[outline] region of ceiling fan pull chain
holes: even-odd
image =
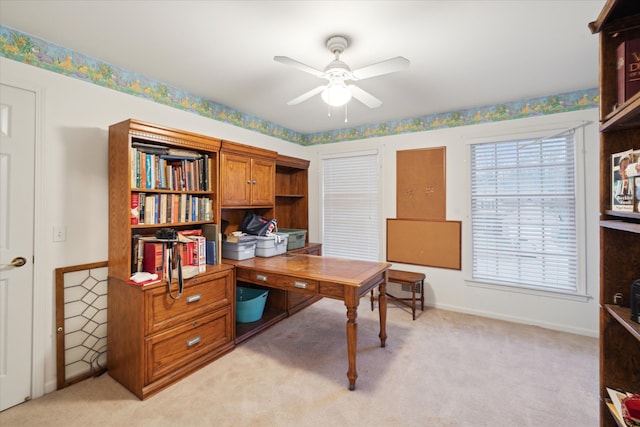
[[[347,123],[348,121],[348,112],[347,114],[348,110],[347,109],[348,103],[344,105],[345,109],[345,115],[344,122]]]
[[[331,117],[331,107],[328,103],[327,105],[328,111],[328,117]]]

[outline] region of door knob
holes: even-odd
[[[26,260],[24,257],[16,257],[8,264],[3,265],[3,267],[9,267],[7,266],[16,267],[20,267],[25,265],[27,261]]]

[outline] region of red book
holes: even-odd
[[[161,243],[156,243],[144,242],[144,250],[143,271],[158,275],[158,279],[163,279],[163,255],[164,257],[163,244]]]
[[[183,266],[194,265],[194,257],[195,247],[194,249],[195,242],[184,243],[179,245],[181,252],[181,262]]]
[[[139,222],[139,194],[137,193],[131,193],[131,225],[137,225]]]
[[[620,106],[634,95],[640,91],[640,38],[621,42],[617,49],[618,97],[618,106]]]
[[[136,282],[132,280],[126,280],[126,284],[127,283],[131,285],[143,287],[149,285],[161,282],[161,279],[157,278],[159,279],[153,279],[141,282]]]

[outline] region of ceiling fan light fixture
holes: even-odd
[[[326,89],[321,93],[321,97],[325,103],[329,105],[334,107],[338,107],[344,105],[350,101],[352,96],[351,92],[346,86],[344,82],[334,82],[336,81],[330,83]]]

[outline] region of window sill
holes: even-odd
[[[543,297],[562,299],[580,302],[587,302],[593,299],[593,296],[577,293],[561,292],[563,291],[544,290],[535,288],[523,287],[505,284],[494,284],[465,279],[466,284],[469,286],[505,292],[518,293]]]

